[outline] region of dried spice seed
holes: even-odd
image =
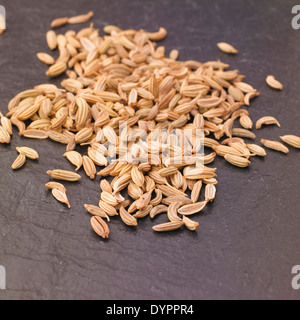
[[[89,157],[96,165],[101,166],[107,166],[108,162],[107,158],[99,152],[91,148],[88,148],[88,155]]]
[[[64,193],[61,189],[57,189],[56,188],[52,189],[52,194],[55,199],[62,203],[63,203],[67,204],[68,208],[72,208],[71,207],[65,192]]]
[[[241,154],[239,155],[248,159],[251,155],[250,151],[249,150],[245,145],[244,143],[238,142],[232,142],[234,143],[230,143],[230,147],[231,147],[236,150]]]
[[[214,178],[209,178],[211,179],[203,179],[203,183],[208,184],[214,184],[214,185],[218,184],[218,180]]]
[[[149,203],[151,199],[152,191],[152,190],[142,195],[138,200],[136,205],[137,209],[143,209],[148,206]]]
[[[58,180],[73,181],[77,181],[81,179],[81,176],[78,174],[70,171],[55,169],[57,170],[48,170],[47,173],[50,176],[54,179]]]
[[[266,147],[271,149],[285,153],[288,153],[289,151],[289,149],[280,142],[276,141],[266,140],[268,139],[261,139],[261,143]]]
[[[125,188],[127,187],[131,180],[131,175],[129,174],[125,174],[117,179],[115,183],[113,185],[113,189],[114,193],[120,192],[121,191]]]
[[[160,176],[165,177],[170,176],[178,172],[178,169],[175,167],[170,166],[166,168],[164,168],[159,170],[158,172]]]
[[[231,154],[239,156],[243,155],[239,151],[230,146],[218,145],[220,146],[212,146],[212,148],[219,156],[223,156],[227,154]]]
[[[52,29],[53,28],[57,28],[62,26],[68,23],[68,19],[67,17],[63,17],[61,18],[57,18],[52,21],[50,25]]]
[[[250,100],[254,98],[255,97],[260,95],[260,93],[255,91],[251,91],[253,92],[249,92],[245,95],[244,100],[245,105],[249,106],[250,104]]]
[[[233,86],[231,86],[228,88],[228,92],[231,97],[232,95],[232,97],[235,101],[239,102],[244,100],[244,96],[243,92],[239,89]]]
[[[207,201],[202,201],[204,202],[199,202],[191,204],[189,204],[185,205],[178,209],[178,213],[182,214],[183,215],[191,215],[199,212],[203,210],[205,207],[207,203]]]
[[[247,159],[243,157],[229,154],[226,154],[224,157],[226,161],[227,161],[233,165],[239,167],[247,167],[249,166],[251,162]]]
[[[184,204],[191,204],[192,202],[192,200],[186,196],[169,196],[165,198],[160,201],[164,204],[169,205],[174,202],[178,202],[178,201]]]
[[[192,231],[198,230],[196,229],[199,227],[199,223],[192,220],[185,216],[184,215],[182,221],[186,227],[187,228]]]
[[[31,129],[33,130],[26,130],[22,131],[22,135],[27,138],[38,139],[46,139],[48,138],[48,134],[44,131],[40,130],[35,130]]]
[[[39,154],[34,149],[27,147],[16,147],[16,149],[20,154],[24,154],[27,158],[33,159],[37,159],[39,158]]]
[[[299,136],[291,135],[283,135],[285,136],[280,136],[280,139],[284,141],[286,143],[295,148],[300,148],[300,138]]]
[[[231,45],[225,42],[219,42],[217,45],[220,50],[226,53],[230,53],[233,54],[238,53],[238,50],[236,49]]]
[[[65,153],[64,154],[63,156],[67,158],[72,164],[76,166],[75,172],[76,171],[78,171],[81,167],[83,163],[83,160],[81,154],[76,151],[69,151]]]
[[[247,93],[254,92],[257,90],[253,88],[250,84],[240,81],[234,81],[233,83],[235,87],[236,87],[242,91],[243,93]]]
[[[183,221],[171,221],[173,222],[169,222],[153,226],[153,230],[157,232],[164,232],[176,230],[183,226],[184,225]]]
[[[6,129],[2,126],[0,124],[0,143],[8,143],[6,144],[10,143],[11,138],[9,134]]]
[[[117,200],[111,193],[104,191],[102,191],[101,196],[101,200],[102,200],[107,203],[113,206],[114,206],[118,205],[118,201]]]
[[[200,180],[196,182],[193,187],[191,194],[191,199],[193,203],[196,203],[198,201],[200,194],[202,186],[202,180]]]
[[[253,125],[253,123],[250,117],[246,115],[242,115],[240,118],[240,122],[241,126],[245,129],[252,129]]]
[[[92,218],[91,216],[90,222],[92,227],[95,232],[96,233],[103,238],[106,239],[109,237],[109,232],[110,234],[109,228],[106,222],[99,216],[93,216]]]
[[[111,193],[113,192],[112,188],[110,184],[107,180],[103,179],[102,179],[100,183],[100,189],[103,191],[107,191],[105,192]]]
[[[177,214],[178,209],[182,206],[183,203],[179,202],[174,202],[170,204],[167,211],[167,214],[170,221],[180,221],[182,220]]]
[[[59,61],[52,65],[51,65],[46,73],[47,76],[52,77],[56,77],[63,73],[67,68],[67,67],[66,63],[62,61]]]
[[[26,158],[24,154],[19,154],[17,158],[15,160],[11,166],[12,169],[15,170],[20,169],[25,164],[26,160]]]
[[[126,211],[126,210],[122,205],[120,208],[120,217],[125,224],[129,226],[137,226],[137,219]]]
[[[76,133],[75,138],[75,142],[78,143],[83,143],[87,141],[92,137],[93,133],[93,128],[83,128],[78,132]]]
[[[230,147],[231,143],[238,142],[244,144],[244,140],[242,138],[236,137],[230,137],[232,138],[228,138],[222,141],[222,145],[229,145]]]
[[[42,62],[48,65],[51,65],[55,63],[55,61],[53,57],[46,53],[39,52],[38,54],[37,52],[37,58]]]
[[[53,189],[57,189],[63,192],[66,192],[66,188],[61,184],[53,181],[51,181],[47,183],[46,182],[45,187],[52,190]]]
[[[267,117],[263,117],[258,120],[257,119],[256,125],[256,129],[259,129],[264,125],[276,124],[279,128],[280,126],[280,125],[278,121],[278,120],[271,116],[265,116]]]
[[[152,218],[153,219],[156,215],[161,213],[166,212],[168,211],[168,207],[165,205],[158,205],[154,207],[153,207],[150,212],[150,218]]]
[[[7,131],[9,135],[12,135],[13,131],[12,133],[12,124],[10,120],[6,117],[2,115],[1,111],[0,114],[0,120],[1,118],[0,122],[3,128]]]
[[[17,114],[17,118],[22,121],[24,121],[32,117],[39,109],[39,104],[34,104],[28,107],[21,111]]]
[[[75,24],[82,23],[89,21],[93,16],[94,15],[93,11],[91,11],[86,14],[76,16],[68,18],[67,21],[67,23],[71,24]]]
[[[143,194],[143,189],[138,186],[133,182],[131,181],[128,185],[127,190],[128,194],[132,199],[136,200],[140,198]]]
[[[51,130],[49,130],[48,132],[47,130],[48,137],[52,140],[58,142],[62,144],[64,144],[68,145],[70,138],[64,134]]]
[[[143,187],[145,179],[143,173],[139,170],[137,166],[133,166],[131,170],[131,176],[132,180],[137,186],[142,187]]]
[[[102,218],[106,218],[108,222],[109,220],[110,222],[110,218],[109,217],[100,207],[92,205],[86,204],[84,206],[85,208],[90,214],[101,217]]]
[[[205,188],[205,201],[210,202],[212,202],[214,200],[216,193],[216,187],[212,184],[207,184]]]
[[[99,206],[106,214],[110,216],[114,216],[118,215],[117,211],[115,207],[102,200],[99,201]]]
[[[46,39],[48,46],[50,50],[54,50],[57,46],[57,38],[56,34],[53,30],[49,30],[46,35]]]
[[[153,207],[152,205],[148,205],[142,209],[138,210],[133,216],[136,218],[140,218],[139,219],[146,217],[149,213],[150,214],[151,211]]]
[[[266,152],[265,149],[258,145],[254,144],[246,144],[246,145],[249,150],[249,151],[258,156],[266,156]]]
[[[97,172],[96,167],[93,161],[87,156],[83,156],[82,158],[82,162],[84,170],[87,176],[91,178],[89,179],[95,179],[96,174]]]
[[[256,135],[252,132],[246,129],[238,128],[233,128],[232,131],[232,135],[238,137],[246,138],[251,139],[255,139],[256,137]]]
[[[268,77],[267,75],[266,81],[268,85],[274,89],[281,90],[283,89],[283,85],[277,80],[275,78],[273,75],[269,75]]]
[[[147,32],[146,34],[149,40],[155,41],[159,41],[165,38],[167,34],[167,30],[164,28],[162,27],[161,26],[157,32],[151,32],[153,33]]]

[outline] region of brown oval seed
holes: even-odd
[[[109,228],[107,224],[101,217],[97,216],[93,216],[92,218],[91,216],[90,222],[93,229],[98,235],[105,239],[107,239],[109,236],[109,232],[110,234]]]

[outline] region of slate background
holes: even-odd
[[[269,150],[266,159],[254,159],[249,169],[236,169],[219,158],[214,164],[218,169],[218,191],[216,201],[195,218],[201,224],[197,233],[183,230],[168,234],[156,234],[151,229],[153,222],[148,219],[140,220],[138,229],[130,229],[114,218],[111,224],[111,239],[105,242],[94,234],[89,225],[90,216],[83,208],[84,203],[97,204],[99,196],[98,177],[95,183],[84,177],[80,183],[66,184],[73,209],[68,210],[54,199],[43,186],[48,180],[45,170],[57,168],[72,169],[71,165],[61,158],[65,147],[54,142],[27,140],[15,134],[10,145],[0,145],[0,264],[6,267],[7,290],[0,290],[0,299],[300,299],[300,292],[291,288],[291,268],[300,262],[300,249],[299,151],[293,149],[286,155]],[[85,1],[1,0],[7,11],[7,30],[0,38],[0,110],[5,113],[8,101],[18,92],[49,81],[45,75],[46,68],[35,57],[36,52],[46,51],[45,34],[53,18],[84,13],[90,10],[95,10],[94,24],[101,29],[105,24],[114,24],[124,28],[143,28],[154,32],[162,25],[170,32],[163,43],[167,49],[179,48],[181,59],[195,59],[202,61],[220,59],[247,76],[246,80],[262,93],[248,108],[254,121],[265,115],[275,115],[282,125],[281,129],[272,126],[256,131],[258,142],[260,138],[277,139],[279,135],[292,133],[300,135],[299,119],[300,32],[291,28],[291,9],[296,1],[238,1],[234,0],[216,1],[185,1],[91,0]],[[40,152],[39,162],[29,161],[20,172],[14,172],[9,168],[17,154],[14,147],[21,145],[31,146]],[[229,56],[219,51],[216,47],[218,41],[227,41],[239,49],[239,55]],[[285,86],[281,93],[266,87],[265,76],[273,73]],[[165,221],[162,215],[154,223]],[[81,29],[86,24],[74,27]],[[59,79],[50,81],[59,84]],[[68,30],[65,26],[61,32]]]

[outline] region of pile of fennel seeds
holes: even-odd
[[[119,216],[126,225],[137,226],[139,219],[149,216],[153,219],[157,214],[166,213],[166,223],[154,226],[154,231],[170,231],[184,226],[190,230],[196,230],[199,224],[189,217],[201,211],[216,196],[216,169],[209,166],[217,154],[235,166],[246,167],[250,165],[252,156],[266,156],[265,148],[256,144],[244,143],[244,138],[255,139],[255,135],[252,131],[253,125],[248,110],[241,107],[250,105],[250,100],[260,94],[251,85],[247,84],[237,70],[228,70],[229,65],[220,61],[210,61],[203,63],[196,61],[178,61],[178,50],[172,50],[166,57],[165,48],[156,44],[168,34],[164,28],[152,33],[141,30],[122,30],[115,26],[105,26],[103,37],[92,25],[77,32],[71,30],[59,35],[53,30],[48,31],[46,37],[49,50],[59,50],[59,57],[55,60],[49,53],[39,52],[37,58],[50,66],[45,73],[52,78],[64,73],[68,76],[61,83],[63,90],[51,84],[42,84],[18,94],[9,103],[7,116],[1,115],[0,143],[9,143],[11,134],[7,130],[10,122],[19,129],[19,134],[27,138],[50,139],[66,145],[66,152],[63,156],[75,165],[74,172],[82,167],[89,178],[93,180],[97,174],[102,177],[100,184],[101,193],[98,206],[85,203],[86,210],[92,214],[91,223],[93,230],[103,238],[109,238],[109,228],[104,219],[109,221],[111,216]],[[161,163],[161,153],[157,164],[133,161],[128,163],[108,163],[107,159],[115,149],[118,156],[128,152],[132,159],[139,159],[143,154],[141,147],[134,143],[122,144],[130,138],[119,136],[118,128],[121,121],[127,121],[128,135],[137,140],[146,132],[146,140],[154,129],[173,129],[179,136],[184,129],[204,130],[204,145],[212,151],[204,156],[204,170],[199,170],[193,161],[179,165]],[[57,200],[70,206],[65,187],[57,181],[50,181],[46,186]],[[78,173],[60,169],[47,170],[48,175],[55,180],[77,181],[82,177]],[[91,12],[78,19],[60,18],[51,23],[52,27],[58,27],[71,21],[84,22],[92,17]],[[263,139],[262,143],[267,147],[286,152],[287,147],[280,142]],[[284,142],[295,147],[300,148],[300,138],[293,135],[280,137]],[[255,127],[279,123],[273,116],[266,116],[259,120]],[[217,46],[224,52],[234,55],[238,51],[228,44],[222,43]],[[267,76],[267,83],[274,88],[281,90],[282,86],[273,76]],[[182,156],[181,147],[175,135],[173,139],[173,150],[175,155]],[[81,155],[76,149],[77,144],[87,146],[87,155]],[[130,200],[126,200],[121,193],[126,189]],[[25,158],[21,152],[21,161],[17,161],[19,169]],[[204,190],[204,199],[199,199],[202,187]],[[233,127],[238,120],[242,128]],[[198,151],[199,145],[193,145],[194,152]]]

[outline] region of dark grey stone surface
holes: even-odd
[[[66,184],[73,209],[68,210],[54,199],[43,186],[48,180],[46,170],[56,168],[72,168],[62,157],[65,147],[50,141],[31,141],[18,136],[15,131],[11,145],[0,145],[0,264],[6,268],[7,290],[0,290],[0,299],[295,299],[300,298],[300,291],[291,289],[292,266],[300,263],[300,212],[299,189],[300,153],[293,149],[286,155],[269,150],[266,159],[254,159],[250,168],[244,170],[232,167],[221,159],[215,161],[219,181],[217,199],[195,218],[201,225],[196,233],[184,230],[168,234],[156,234],[151,229],[153,222],[148,219],[141,220],[137,229],[126,228],[118,219],[112,219],[110,240],[104,242],[90,230],[89,216],[82,207],[84,203],[97,204],[99,196],[99,178],[94,182],[84,177],[80,183]],[[192,0],[180,1],[94,0],[84,1],[4,0],[0,3],[7,9],[7,32],[0,36],[0,111],[6,113],[8,101],[18,92],[49,81],[45,75],[46,68],[35,57],[36,52],[46,51],[45,34],[52,18],[95,10],[94,26],[101,28],[107,24],[115,24],[125,28],[143,28],[152,31],[163,25],[170,32],[163,43],[167,49],[179,48],[181,59],[196,59],[200,61],[220,59],[247,76],[246,80],[262,93],[248,109],[254,120],[266,115],[276,116],[282,125],[281,129],[271,126],[257,131],[257,142],[261,138],[278,139],[279,135],[292,133],[300,135],[299,122],[300,118],[299,85],[300,81],[299,46],[300,31],[291,28],[291,9],[296,1],[233,1],[200,1]],[[9,168],[16,155],[15,146],[33,146],[40,154],[39,162],[29,161],[20,172],[14,172]],[[229,56],[219,51],[216,47],[218,41],[228,41],[239,49],[239,55]],[[285,86],[281,93],[266,87],[265,76],[273,73]],[[164,220],[162,216],[155,219],[156,223]],[[56,84],[60,80],[50,80]],[[61,29],[64,33],[68,26]]]

